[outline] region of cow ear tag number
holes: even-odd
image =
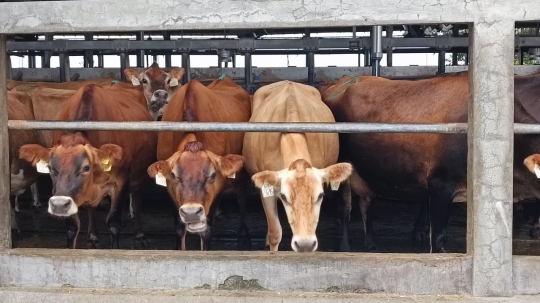
[[[266,183],[261,187],[263,197],[269,197],[274,196],[274,189],[272,185]]]
[[[112,163],[111,163],[109,158],[105,158],[101,160],[101,164],[103,165],[103,170],[107,172],[111,170],[112,166]]]
[[[158,185],[166,187],[167,186],[166,181],[166,179],[160,171],[155,177],[156,183]]]
[[[333,191],[337,191],[339,189],[340,183],[341,182],[332,182],[330,183],[331,187],[332,192]]]
[[[534,171],[538,179],[539,177],[540,179],[540,166],[537,164],[535,164]]]
[[[36,168],[39,173],[49,174],[50,172],[48,165],[48,163],[43,160],[41,160],[36,164]]]

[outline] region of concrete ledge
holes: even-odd
[[[540,301],[540,296],[517,296],[510,298],[483,298],[467,296],[439,296],[435,295],[417,296],[362,294],[311,293],[244,292],[222,291],[168,291],[164,290],[154,291],[109,290],[105,289],[49,288],[45,289],[35,288],[0,288],[0,302],[9,302],[76,303],[84,302],[91,303],[106,303],[110,302],[121,303],[157,302],[162,303],[178,303],[182,302],[197,303],[242,303],[246,302],[271,303],[314,303],[333,302],[352,303],[361,302],[366,303],[399,302],[503,302],[527,303]]]
[[[538,281],[538,276],[540,272],[540,257],[536,256],[513,256],[513,274],[514,294],[519,294],[528,295],[535,294],[533,295],[540,294],[540,284]]]
[[[437,294],[470,294],[471,258],[465,255],[455,254],[434,255],[418,254],[361,254],[325,253],[299,254],[291,252],[188,252],[166,251],[110,251],[31,249],[15,249],[0,254],[0,285],[24,287],[59,287],[67,285],[79,288],[112,288],[152,290],[161,289],[173,289],[188,290],[199,289],[264,290],[285,292],[292,291],[333,291],[351,293]]]

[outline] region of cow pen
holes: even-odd
[[[60,53],[61,68],[57,71],[39,71],[33,75],[54,80],[66,80],[74,69],[70,69],[65,51],[115,50],[122,57],[121,64],[125,68],[128,53],[136,50],[140,61],[145,49],[178,50],[186,67],[190,65],[187,49],[243,49],[247,67],[258,42],[254,39],[220,40],[185,46],[184,41],[107,41],[98,43],[93,41],[6,42],[6,35],[29,34],[195,30],[331,27],[373,27],[373,32],[381,33],[381,26],[400,24],[469,24],[469,37],[459,40],[431,41],[443,58],[446,50],[453,47],[469,47],[469,119],[467,124],[447,124],[441,125],[344,123],[328,124],[288,124],[149,122],[131,123],[83,122],[85,128],[98,130],[166,130],[347,132],[401,132],[468,133],[467,245],[465,254],[383,254],[320,252],[310,254],[257,252],[194,252],[103,250],[12,249],[9,202],[0,204],[0,285],[35,288],[58,288],[68,284],[76,288],[113,288],[155,290],[218,288],[220,284],[233,280],[255,280],[258,289],[280,292],[338,290],[355,292],[415,295],[420,294],[471,295],[481,297],[505,297],[540,294],[540,284],[536,281],[540,270],[540,256],[520,256],[512,254],[512,174],[514,133],[539,134],[540,125],[513,124],[514,68],[514,48],[540,45],[539,38],[515,38],[515,23],[540,19],[540,8],[529,1],[517,0],[511,2],[428,0],[411,2],[388,0],[375,1],[325,0],[310,2],[298,0],[241,1],[227,0],[207,4],[188,1],[119,0],[114,2],[99,0],[86,2],[70,1],[53,1],[0,3],[0,58],[7,58],[8,52],[29,50]],[[0,64],[0,157],[2,161],[0,176],[0,201],[9,201],[8,129],[72,129],[81,127],[81,122],[7,121],[7,64]],[[332,72],[314,68],[313,56],[321,46],[315,39],[301,39],[290,44],[306,53],[308,67],[295,72],[301,80],[313,85]],[[357,53],[377,44],[381,47],[397,46],[391,38],[383,39],[360,39],[351,49]],[[360,74],[386,75],[400,69],[379,68],[375,59],[375,67],[348,70]],[[239,76],[244,70],[244,85],[248,91],[254,88],[252,68],[230,70]],[[96,71],[81,70],[81,74],[105,75],[107,70]],[[436,71],[443,72],[453,70],[441,63]],[[536,72],[535,68],[523,68],[517,73]],[[339,42],[350,48],[351,39]],[[192,73],[185,73],[187,81]]]

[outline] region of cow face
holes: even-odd
[[[228,177],[234,174],[242,168],[243,164],[243,157],[238,155],[233,155],[219,156],[209,151],[204,150],[201,142],[194,141],[186,143],[184,151],[178,151],[165,161],[159,161],[151,165],[148,169],[149,175],[154,179],[159,172],[166,178],[168,190],[177,204],[181,221],[186,225],[187,231],[194,233],[204,233],[207,229],[207,218],[212,204],[215,198],[221,191]]]
[[[35,167],[39,162],[44,161],[50,173],[53,185],[52,196],[49,201],[48,212],[54,216],[67,217],[77,213],[79,207],[84,206],[89,203],[101,200],[100,193],[94,185],[106,183],[109,177],[108,171],[122,158],[122,148],[114,144],[104,144],[98,149],[92,147],[81,135],[66,135],[61,138],[61,143],[51,148],[46,148],[36,144],[30,144],[22,146],[19,151],[19,157],[31,163]]]
[[[294,251],[299,252],[311,252],[316,250],[318,245],[317,237],[315,233],[318,221],[321,204],[324,194],[323,187],[323,183],[341,182],[348,178],[352,171],[352,166],[348,163],[340,163],[332,165],[324,169],[319,169],[312,167],[310,163],[303,159],[298,159],[291,164],[288,169],[277,171],[266,171],[258,173],[251,177],[257,187],[261,188],[265,185],[269,185],[275,187],[275,194],[283,203],[293,234],[291,245]]]
[[[127,79],[132,82],[133,85],[139,87],[146,99],[149,111],[154,120],[160,120],[167,105],[172,97],[181,86],[182,78],[185,72],[183,68],[174,68],[168,73],[160,69],[158,63],[153,63],[149,68],[142,73],[139,73],[136,69],[132,68],[125,69],[124,73]]]

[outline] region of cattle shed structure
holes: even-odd
[[[6,58],[8,51],[27,49],[54,51],[56,47],[83,49],[93,42],[77,47],[61,42],[44,45],[19,46],[6,42],[6,36],[16,34],[90,33],[111,32],[247,29],[284,28],[288,29],[303,28],[381,26],[401,24],[468,24],[470,29],[468,41],[470,99],[468,124],[437,125],[341,124],[320,125],[298,124],[245,124],[146,122],[114,123],[86,122],[87,129],[114,130],[118,129],[159,131],[188,129],[224,131],[402,132],[468,133],[467,254],[407,254],[315,253],[306,255],[288,252],[203,252],[12,249],[9,197],[8,129],[70,129],[82,127],[80,122],[39,122],[7,121],[7,64],[0,64],[0,158],[2,162],[0,178],[0,218],[0,285],[35,288],[57,288],[67,284],[79,288],[118,288],[146,290],[167,289],[191,290],[202,287],[218,289],[220,284],[259,285],[254,288],[281,292],[335,290],[358,292],[398,294],[469,295],[484,297],[509,297],[517,295],[540,295],[538,273],[540,269],[540,256],[512,256],[512,174],[514,133],[540,133],[540,125],[513,124],[515,23],[540,20],[540,7],[531,1],[437,0],[408,1],[386,0],[324,0],[314,1],[292,0],[246,1],[227,0],[210,2],[151,0],[91,1],[51,1],[0,3],[0,58]],[[139,49],[144,46],[124,46],[119,41],[116,45],[96,44],[95,49],[122,47]],[[172,49],[181,49],[181,42],[163,41],[162,47]],[[308,74],[308,82],[314,81],[314,70]]]

